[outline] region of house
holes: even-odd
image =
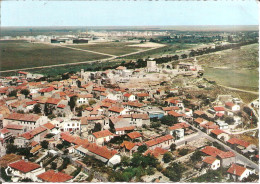
[[[239,150],[237,151],[247,150],[247,151],[252,149],[252,148],[256,146],[252,144],[250,144],[250,143],[240,139],[236,138],[232,138],[228,140],[227,143],[230,146],[234,149]]]
[[[45,124],[42,125],[45,127],[49,130],[48,132],[52,134],[58,135],[56,134],[60,133],[59,128],[57,127],[53,124],[49,122]]]
[[[225,142],[230,139],[230,136],[224,131],[220,129],[215,129],[211,131],[211,135],[216,138]]]
[[[193,122],[197,128],[198,127],[199,127],[203,124],[207,123],[208,121],[202,118],[196,118]]]
[[[169,110],[168,115],[172,116],[176,118],[178,122],[180,122],[184,120],[183,118],[185,115],[186,114],[181,114],[174,111],[170,111]]]
[[[88,140],[89,142],[93,142],[97,144],[98,145],[102,145],[106,142],[108,142],[116,135],[112,133],[108,130],[104,130],[102,131],[95,132],[91,134],[88,136]]]
[[[26,127],[26,131],[35,129],[36,128],[46,123],[48,119],[46,116],[39,116],[35,114],[27,114],[13,113],[4,118],[3,122],[3,126],[5,127],[9,124],[24,125],[22,126]]]
[[[190,127],[188,124],[184,123],[179,123],[175,124],[175,125],[168,128],[167,133],[173,136],[173,138],[174,136],[176,140],[182,140],[184,137],[185,130]]]
[[[17,161],[22,160],[22,156],[21,155],[17,155],[12,153],[13,154],[7,154],[1,157],[0,160],[0,166],[6,168],[9,164]]]
[[[24,133],[26,128],[22,125],[10,124],[9,124],[6,126],[4,127],[15,136],[17,136]]]
[[[209,168],[209,169],[213,170],[217,170],[220,166],[220,160],[219,160],[216,158],[212,156],[208,156],[206,157],[202,160]]]
[[[174,143],[174,137],[171,135],[164,135],[166,136],[157,137],[151,140],[145,142],[146,146],[150,149],[156,149],[154,148],[159,147],[167,149],[171,146],[170,145]]]
[[[218,129],[220,127],[213,122],[209,121],[209,122],[202,124],[200,124],[200,128],[205,132],[208,134],[210,134],[211,131],[215,129]]]
[[[226,108],[231,110],[234,111],[239,111],[240,110],[240,106],[231,102],[226,102],[225,105]]]
[[[148,115],[149,114],[132,114],[131,116],[131,120],[136,127],[142,127],[143,124],[150,125],[150,119]]]
[[[142,135],[138,132],[130,132],[132,133],[128,133],[127,136],[132,140],[134,140],[139,139],[137,140],[142,141]]]
[[[4,128],[5,129],[0,129],[0,140],[2,143],[3,145],[3,143],[8,141],[12,136],[12,134],[8,129]]]
[[[122,149],[121,153],[122,153],[128,156],[133,156],[131,155],[135,152],[137,152],[138,147],[139,147],[137,143],[135,143],[127,141],[123,141],[123,142],[120,146]]]
[[[37,175],[38,181],[39,182],[72,182],[72,179],[73,177],[67,174],[60,172],[58,172],[53,170],[49,170],[41,174]]]
[[[224,130],[229,128],[229,126],[226,122],[225,124],[225,121],[220,120],[216,120],[216,122],[219,127],[219,129],[224,129]]]
[[[66,132],[67,131],[71,132],[80,131],[80,128],[81,124],[78,120],[74,120],[72,119],[70,120],[66,120],[62,122],[60,126],[60,130],[63,132],[64,131]]]
[[[89,104],[89,100],[92,99],[93,99],[93,95],[91,94],[78,94],[77,97],[77,105],[79,106],[85,104]]]
[[[112,166],[117,164],[121,162],[121,158],[120,155],[118,155],[116,150],[110,150],[105,146],[99,146],[94,143],[88,143],[90,144],[80,145],[75,147],[75,152],[81,155],[86,155],[93,156],[97,159],[105,163],[109,166]]]
[[[247,178],[251,173],[252,175],[252,171],[245,167],[241,166],[237,164],[232,164],[230,168],[227,170],[228,176],[228,178],[233,179],[235,181],[241,181],[245,178]]]
[[[33,141],[40,142],[41,142],[47,134],[48,132],[46,127],[40,126],[35,129],[28,132],[24,133],[19,136],[15,138],[14,143],[16,145],[19,147],[26,147],[24,146],[31,144],[29,143]]]
[[[125,115],[127,111],[128,110],[122,107],[114,106],[113,106],[108,109],[109,115],[109,116],[116,115]]]
[[[225,108],[220,106],[215,106],[217,107],[213,107],[213,108],[215,112],[215,116],[220,117],[222,117],[225,113]]]
[[[164,115],[168,115],[168,112],[173,111],[178,112],[176,113],[181,113],[181,111],[179,107],[177,106],[174,106],[170,107],[163,107]]]
[[[231,151],[225,152],[214,147],[210,146],[205,146],[207,147],[202,148],[200,151],[209,156],[211,156],[219,159],[221,163],[222,167],[226,167],[235,162],[235,154]]]
[[[123,96],[123,101],[126,102],[131,101],[135,101],[136,100],[135,95],[129,93],[125,93]]]
[[[134,126],[129,126],[129,127],[115,128],[115,131],[116,135],[122,136],[120,135],[125,135],[127,131],[128,132],[132,131],[137,128]]]
[[[147,93],[138,93],[136,94],[137,98],[138,101],[147,100],[149,98],[149,94]]]
[[[7,168],[5,170],[7,175],[13,176],[12,177],[13,182],[17,182],[20,179],[29,178],[33,181],[37,181],[37,175],[41,174],[45,172],[45,169],[40,166],[41,165],[28,161],[24,160],[20,160],[9,164]]]

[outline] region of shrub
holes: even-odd
[[[179,152],[179,155],[183,156],[187,154],[189,151],[189,149],[183,149],[179,150],[178,154]]]
[[[173,157],[171,153],[167,152],[163,155],[163,161],[166,163],[168,163],[173,160]]]

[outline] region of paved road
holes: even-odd
[[[257,172],[259,172],[259,165],[242,155],[231,148],[225,144],[220,141],[216,139],[215,139],[207,134],[203,132],[197,128],[195,127],[191,124],[187,122],[188,124],[199,132],[199,134],[197,138],[204,137],[205,137],[211,141],[214,142],[214,141],[220,144],[221,145],[227,150],[234,152],[236,156],[237,162],[238,160],[244,163],[248,166],[253,168],[256,169]],[[196,139],[195,138],[194,136],[193,139],[188,141],[189,142]],[[183,140],[186,141],[188,140]]]

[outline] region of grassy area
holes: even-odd
[[[204,68],[205,72],[204,73],[204,77],[210,80],[213,80],[220,84],[227,86],[241,89],[254,91],[258,91],[258,86],[259,80],[258,76],[259,74],[258,70],[245,70],[247,69],[241,70],[222,69],[210,68]]]
[[[227,86],[247,90],[254,91],[258,91],[259,87],[259,73],[258,69],[259,65],[258,56],[258,50],[259,44],[252,44],[244,46],[237,50],[227,50],[207,55],[197,57],[198,63],[202,65],[205,69],[204,76],[205,78],[216,81],[218,83]]]
[[[259,63],[258,60],[259,56],[258,52],[259,48],[259,44],[250,44],[252,45],[247,45],[240,48],[242,49],[235,50],[231,50],[231,49],[215,53],[208,55],[204,55],[197,57],[198,63],[205,67],[224,67],[232,69],[242,69],[240,68],[249,69],[255,69],[259,67]]]
[[[137,43],[121,42],[109,42],[107,43],[99,43],[93,44],[75,45],[70,45],[70,47],[79,48],[81,49],[94,51],[103,53],[110,54],[118,56],[130,53],[148,49],[149,48],[142,47],[128,46],[131,45],[137,45]]]
[[[1,51],[0,50],[1,58],[1,71],[8,70],[25,68],[32,67],[52,65],[56,64],[73,63],[101,59],[109,57],[107,56],[85,52],[73,50],[72,49],[62,48],[50,45],[35,43],[29,43],[25,41],[18,41],[0,41],[0,45]]]

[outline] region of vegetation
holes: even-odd
[[[168,116],[164,116],[160,119],[161,123],[166,125],[171,126],[177,123],[177,118],[173,117],[174,116],[166,115]]]
[[[35,114],[40,114],[42,110],[41,111],[41,107],[40,104],[36,104],[35,106],[34,104],[33,111]]]
[[[58,169],[58,171],[63,171],[61,170],[66,169],[67,165],[70,163],[70,159],[68,158],[63,158],[63,163],[62,164]]]
[[[139,146],[137,150],[138,150],[139,153],[143,153],[148,149],[146,145],[145,144],[140,146]]]
[[[25,95],[26,98],[30,93],[31,92],[27,89],[22,89],[20,93],[24,95]]]
[[[71,111],[73,111],[76,105],[77,96],[74,96],[70,97],[70,99],[68,103],[68,104],[70,107]]]
[[[168,163],[173,160],[173,156],[172,155],[170,152],[166,152],[163,156],[163,161],[166,163]]]
[[[10,97],[17,97],[17,90],[13,90],[7,95]]]
[[[174,162],[170,164],[163,172],[163,174],[171,180],[171,181],[176,182],[180,181],[181,177],[182,179],[182,174],[185,170],[184,166],[183,165],[179,163]]]
[[[11,181],[11,176],[7,176],[6,171],[5,173],[5,168],[3,167],[1,167],[1,177],[4,181],[9,182]]]
[[[47,149],[48,149],[49,143],[49,142],[45,140],[40,143],[42,147],[42,148]]]
[[[201,158],[203,154],[201,151],[198,150],[194,152],[190,158],[191,161],[194,162],[194,163],[202,160],[202,158]]]
[[[222,174],[220,170],[220,169],[218,170],[209,170],[207,173],[200,176],[191,180],[191,182],[221,182],[223,178]]]
[[[186,148],[182,149],[181,149],[178,151],[179,155],[183,156],[187,154],[188,154],[189,150],[190,149],[184,149]]]

